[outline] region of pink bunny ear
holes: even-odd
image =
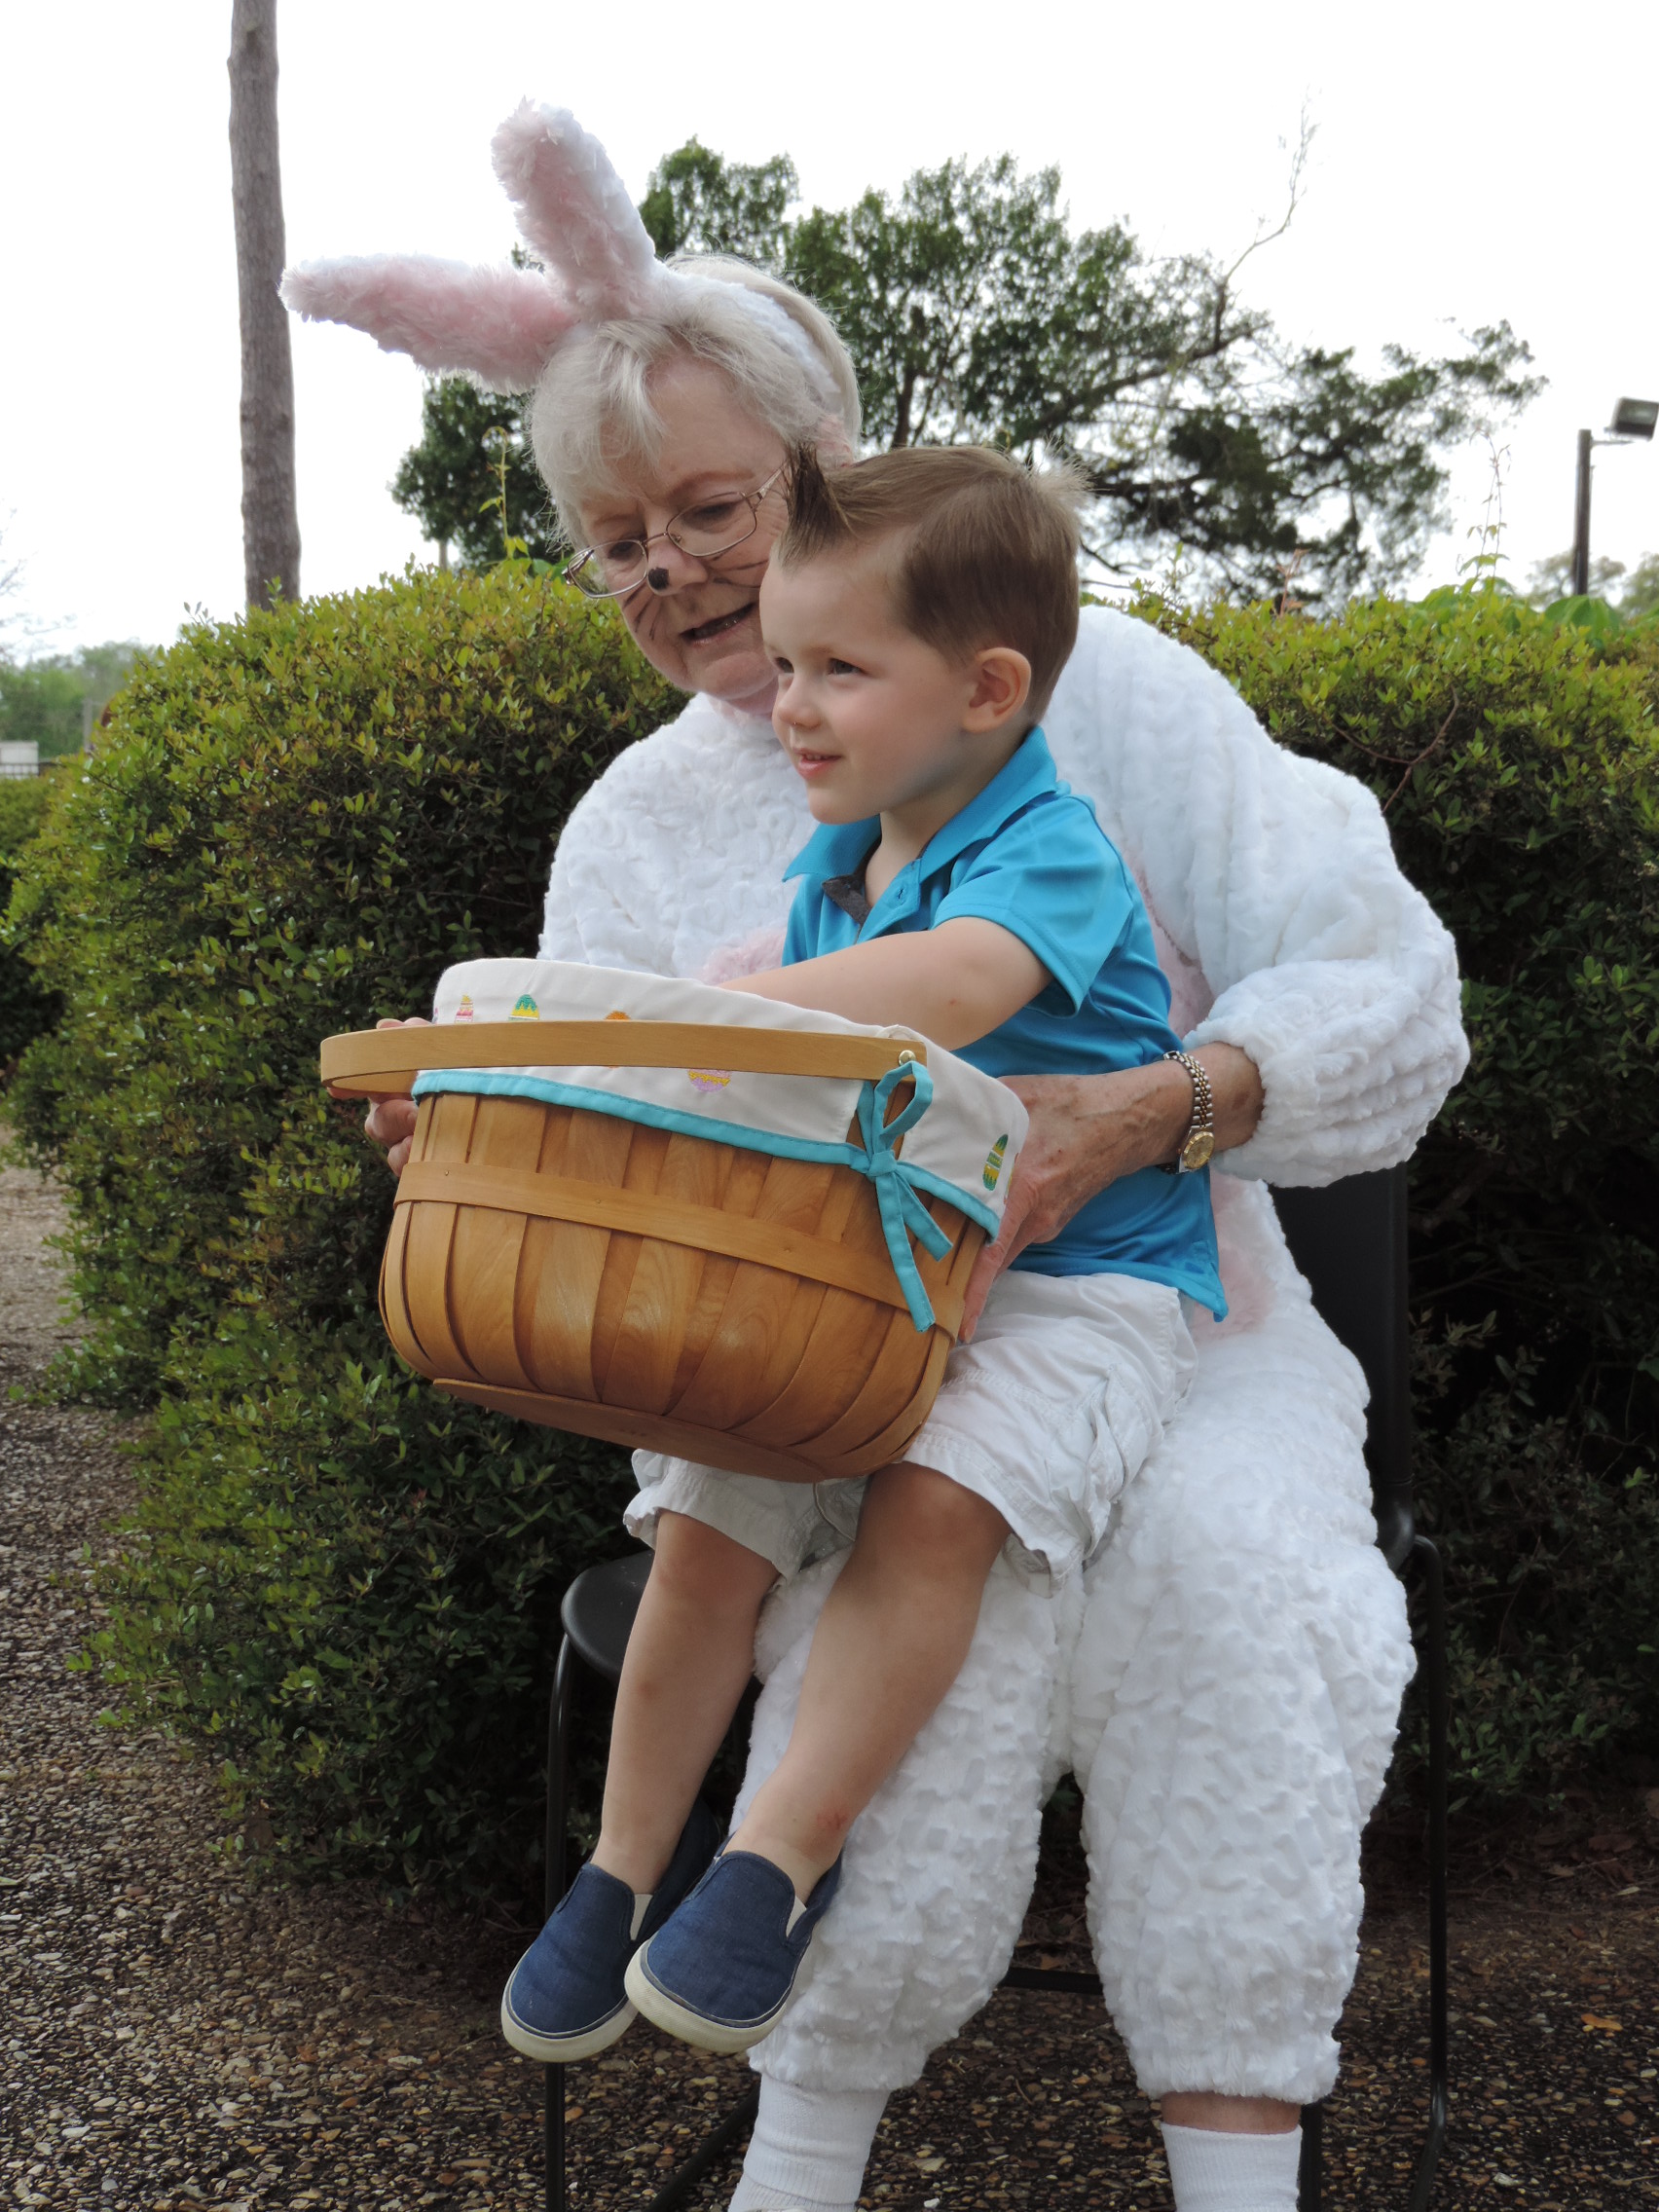
[[[491,147],[496,173],[514,203],[522,237],[559,279],[574,306],[593,320],[635,313],[647,308],[663,276],[650,239],[600,141],[582,129],[569,111],[526,101],[498,129]]]
[[[408,353],[423,367],[435,372],[467,372],[498,391],[519,392],[534,387],[552,350],[578,320],[571,304],[539,274],[511,267],[480,267],[429,257],[385,255],[305,263],[286,272],[279,291],[286,306],[307,318],[341,322],[374,337],[383,350]]]

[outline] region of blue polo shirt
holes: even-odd
[[[785,874],[801,880],[787,927],[785,966],[887,935],[925,930],[963,915],[994,921],[1026,943],[1053,979],[1035,999],[959,1054],[988,1074],[1100,1073],[1147,1065],[1180,1045],[1168,1023],[1170,997],[1139,889],[1086,800],[1059,780],[1041,728],[1033,730],[996,776],[867,906],[862,895],[863,870],[880,836],[879,819],[820,827]],[[1047,1274],[1120,1272],[1167,1283],[1224,1315],[1207,1169],[1181,1176],[1151,1167],[1114,1182],[1083,1207],[1053,1241],[1025,1248],[1013,1267]]]

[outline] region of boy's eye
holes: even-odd
[[[832,675],[850,675],[862,673],[857,666],[845,660],[830,656],[827,664],[828,672]]]
[[[773,655],[773,664],[776,671],[780,676],[789,676],[793,674],[793,665],[787,658],[777,655]]]

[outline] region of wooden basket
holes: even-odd
[[[423,1098],[382,1270],[381,1310],[395,1349],[443,1391],[519,1418],[756,1475],[794,1480],[866,1475],[898,1457],[930,1410],[960,1323],[966,1281],[986,1231],[940,1198],[925,1201],[950,1245],[940,1259],[913,1251],[935,1322],[919,1331],[905,1309],[871,1181],[853,1167],[782,1158],[582,1108],[455,1091]],[[864,1036],[635,1021],[472,1025],[362,1033],[326,1041],[322,1076],[340,1092],[408,1094],[412,1045],[424,1068],[587,1064],[744,1067],[752,1072],[877,1078],[926,1049]]]

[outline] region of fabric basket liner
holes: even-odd
[[[996,1236],[1014,1160],[1026,1136],[1027,1115],[1014,1091],[958,1057],[900,1027],[874,1027],[706,984],[575,963],[498,959],[468,962],[446,971],[434,995],[433,1021],[641,1020],[866,1037],[922,1045],[927,1064],[902,1067],[873,1084],[856,1079],[759,1074],[722,1068],[570,1066],[426,1070],[413,1087],[416,1098],[446,1092],[524,1098],[592,1111],[774,1155],[849,1165],[875,1182],[888,1248],[916,1327],[928,1327],[934,1317],[911,1258],[911,1235],[937,1254],[944,1245],[922,1198],[941,1198]],[[856,1121],[862,1142],[847,1141]],[[888,1120],[895,1097],[903,1110]]]

